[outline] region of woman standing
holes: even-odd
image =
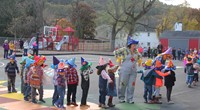
[[[27,40],[23,43],[24,51],[24,56],[27,56],[27,54],[29,47],[28,41]]]
[[[117,52],[117,50],[113,53],[117,56],[115,57],[121,57],[123,58],[121,62],[120,63],[121,67],[119,73],[119,84],[118,97],[121,103],[124,103],[125,101],[125,91],[127,92],[126,95],[127,93],[126,101],[133,104],[134,103],[133,99],[135,84],[136,79],[137,75],[137,67],[136,62],[140,60],[141,56],[137,50],[137,45],[139,41],[136,41],[132,39],[129,36],[128,40],[128,44],[126,49],[122,49],[125,51],[123,52]],[[120,53],[123,53],[121,56]],[[124,55],[126,56],[123,56]]]

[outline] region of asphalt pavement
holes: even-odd
[[[174,63],[177,67],[176,74],[177,82],[176,80],[175,85],[172,92],[172,99],[175,103],[176,104],[171,104],[169,105],[166,101],[166,88],[162,87],[161,91],[163,98],[162,97],[163,104],[159,105],[155,104],[144,104],[143,95],[143,89],[144,85],[142,81],[140,79],[141,74],[138,74],[137,79],[134,96],[135,104],[126,104],[128,103],[120,104],[118,102],[118,98],[116,97],[114,98],[114,102],[117,106],[113,108],[109,108],[109,109],[114,110],[191,110],[200,110],[200,105],[198,104],[200,101],[200,97],[199,99],[200,93],[199,91],[200,87],[200,82],[198,86],[192,88],[188,88],[185,83],[186,75],[183,71],[183,62],[181,61],[174,61]],[[23,98],[20,92],[16,93],[17,94],[7,94],[6,91],[6,87],[7,83],[6,82],[7,78],[4,72],[4,70],[5,64],[9,61],[0,57],[0,71],[2,75],[1,74],[0,81],[0,92],[0,110],[52,110],[56,110],[56,108],[52,107],[51,104],[51,99],[53,92],[53,85],[51,84],[45,85],[44,88],[45,99],[46,103],[44,104],[35,104],[24,102],[22,98]],[[97,75],[94,70],[94,73],[90,75],[90,87],[88,97],[88,104],[91,105],[89,108],[72,107],[70,106],[65,109],[76,110],[82,109],[87,110],[98,110],[98,99],[99,95],[98,88],[98,75]],[[70,54],[64,55],[57,55],[55,52],[55,56],[59,59],[66,59],[64,60],[74,57],[76,57],[77,70],[81,67],[80,62],[81,62],[80,57],[83,57],[88,61],[93,63],[92,68],[96,71],[95,67],[98,63],[98,59],[100,55],[77,54],[69,55]],[[78,104],[80,102],[82,93],[80,85],[80,83],[77,90],[77,100]],[[46,63],[47,65],[52,65],[52,56],[50,55],[45,57],[47,57]],[[109,55],[104,55],[103,57],[108,61],[109,57],[114,63],[116,61],[115,60],[113,56]],[[16,81],[16,86],[18,90],[19,91],[20,89],[20,78],[18,75]],[[52,71],[49,66],[45,67],[45,72],[49,73],[53,72]],[[20,67],[19,62],[21,61],[21,57],[17,57],[18,66]],[[1,101],[2,100],[7,100],[7,99],[11,100],[11,102],[7,101]],[[118,82],[118,75],[116,75],[117,80]],[[142,60],[145,61],[145,58]],[[14,106],[9,106],[9,105],[13,105]],[[142,69],[141,66],[140,69]],[[66,102],[66,97],[65,100]]]

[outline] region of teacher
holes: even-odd
[[[137,46],[139,42],[134,40],[129,37],[128,38],[127,48],[126,48],[124,53],[126,53],[127,54],[123,54],[123,52],[117,52],[119,53],[122,53],[122,55],[126,55],[122,57],[122,59],[121,64],[120,62],[121,67],[119,71],[119,84],[118,97],[120,102],[123,103],[125,102],[125,91],[126,93],[126,101],[129,103],[134,104],[133,98],[135,86],[135,83],[137,75],[137,67],[136,63],[139,61],[141,61],[141,56],[137,49]],[[116,52],[114,52],[114,53],[118,53]],[[119,54],[117,55],[120,56]]]

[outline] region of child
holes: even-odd
[[[28,83],[30,84],[31,88],[31,95],[32,103],[37,103],[36,98],[36,89],[38,89],[39,93],[39,101],[43,102],[44,103],[46,102],[43,99],[43,85],[42,80],[43,82],[43,76],[44,72],[42,68],[42,66],[45,60],[46,60],[45,57],[42,57],[34,56],[35,62],[33,68],[32,66],[28,74]]]
[[[73,58],[71,59],[66,61],[66,63],[68,66],[68,68],[66,68],[66,73],[67,85],[68,89],[67,94],[67,105],[70,105],[71,104],[75,106],[79,106],[78,105],[76,102],[76,96],[77,88],[79,81],[79,79],[78,74],[76,68],[77,66],[75,64],[75,58]],[[71,101],[71,97],[72,95],[72,99]]]
[[[53,55],[53,60],[52,69],[54,69],[53,83],[54,85],[54,91],[52,99],[52,105],[54,105],[54,104],[58,99],[59,97],[57,89],[57,74],[58,64],[61,62],[54,56]]]
[[[115,73],[117,70],[119,66],[115,66],[110,59],[109,64],[109,66],[108,73],[110,77],[113,82],[114,83],[109,83],[107,89],[108,91],[107,96],[109,96],[108,103],[107,105],[110,107],[114,107],[115,106],[112,102],[114,96],[115,98],[117,95],[116,84]]]
[[[97,68],[97,73],[99,76],[99,94],[100,92],[99,99],[99,107],[106,108],[108,107],[105,105],[105,104],[107,92],[107,82],[112,83],[112,81],[108,74],[106,70],[107,70],[108,66],[107,68],[108,65],[104,60],[102,57],[100,57],[99,64],[96,68]]]
[[[30,69],[33,65],[35,61],[33,60],[33,56],[30,56],[27,58],[26,59],[25,63],[26,61],[25,68],[24,72],[25,70],[23,79],[24,81],[24,99],[25,101],[29,101],[28,97],[29,98],[30,97],[31,89],[30,84],[28,82],[28,74],[30,70]]]
[[[89,105],[87,105],[87,99],[89,87],[90,82],[89,75],[93,73],[93,70],[91,68],[92,63],[85,61],[85,59],[81,57],[81,65],[82,65],[80,69],[81,73],[81,84],[82,92],[81,105],[79,106],[85,106],[89,107]]]
[[[167,101],[169,104],[173,104],[174,103],[171,99],[171,95],[172,89],[174,85],[174,83],[176,80],[175,74],[174,70],[176,70],[176,67],[173,65],[172,60],[170,60],[164,72],[166,72],[170,71],[170,75],[164,77],[165,82],[164,85],[166,86],[167,92],[166,97],[167,95]]]
[[[141,81],[142,79],[144,83],[144,96],[143,96],[145,100],[145,103],[150,103],[148,104],[154,103],[152,99],[152,88],[155,81],[155,79],[154,75],[151,74],[153,73],[152,70],[153,72],[152,65],[152,60],[150,59],[146,61],[143,66],[144,66],[144,71],[141,77]]]
[[[155,90],[153,95],[153,99],[155,103],[162,104],[161,100],[160,102],[159,99],[160,89],[163,85],[163,77],[169,75],[170,73],[170,71],[166,73],[162,73],[161,70],[165,68],[164,67],[159,60],[156,60],[155,65],[155,69],[154,69],[156,80],[155,78],[156,82],[155,80],[155,86],[154,84]]]
[[[195,68],[194,70],[193,65],[192,58],[190,57],[187,58],[186,71],[185,71],[187,74],[186,83],[189,88],[191,88],[192,82],[193,82],[194,72]]]
[[[57,78],[56,77],[57,87],[56,86],[59,98],[56,100],[55,101],[54,105],[58,108],[64,108],[63,103],[64,101],[65,91],[66,86],[65,81],[66,83],[65,74],[66,74],[64,70],[64,62],[60,62],[58,65]]]
[[[195,63],[193,65],[194,71],[193,84],[195,86],[197,86],[198,78],[199,77],[198,73],[200,69],[199,64],[197,62],[198,59],[193,59],[193,63]]]
[[[25,70],[24,72],[25,69],[26,59],[28,57],[22,56],[22,61],[20,62],[21,66],[20,65],[21,73],[20,71],[21,83],[21,93],[25,94],[24,93],[24,82],[23,78],[24,74]]]
[[[14,92],[15,94],[17,92],[15,88],[15,84],[16,74],[16,70],[18,75],[19,74],[19,70],[16,62],[15,61],[15,55],[11,55],[13,56],[10,56],[10,62],[6,65],[5,70],[6,73],[8,77],[8,93]]]

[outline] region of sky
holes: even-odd
[[[195,8],[200,8],[200,0],[186,0],[190,5],[190,7]],[[184,2],[184,0],[160,0],[160,1],[165,3],[168,4],[176,5],[180,4]]]

